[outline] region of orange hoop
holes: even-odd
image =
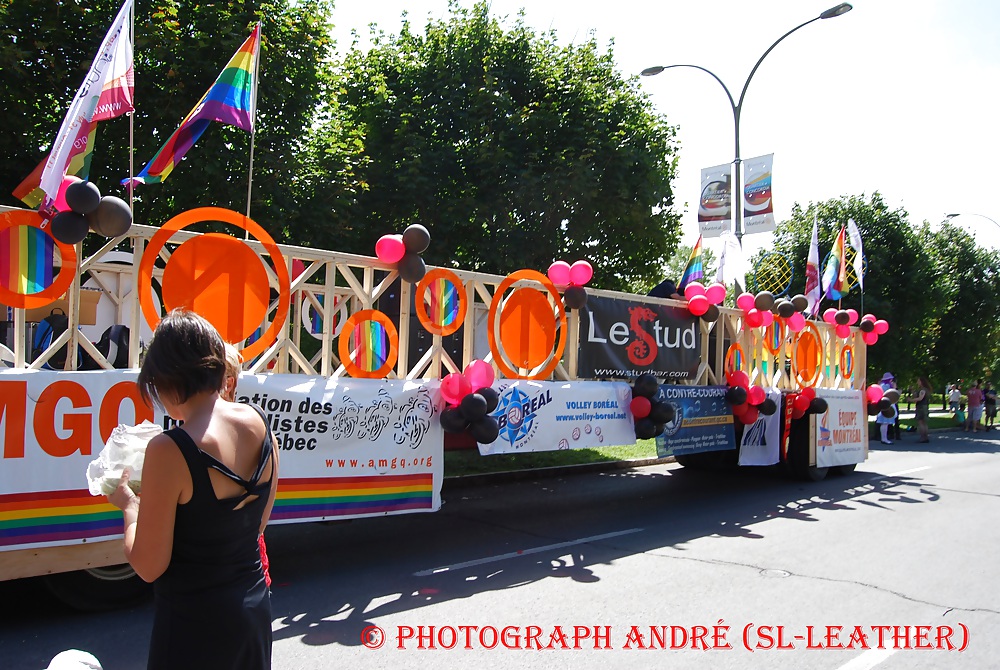
[[[398,333],[394,325],[387,315],[377,310],[369,309],[360,311],[350,316],[345,323],[338,341],[338,350],[342,365],[353,378],[382,379],[390,372],[395,365],[398,357]],[[383,364],[376,369],[368,370],[361,367],[355,363],[352,353],[357,353],[362,347],[356,342],[354,352],[351,351],[350,340],[356,329],[365,323],[376,322],[385,330],[388,346]],[[369,345],[364,351],[371,353],[372,349]]]
[[[815,385],[818,381],[822,364],[822,340],[818,327],[813,323],[807,322],[804,328],[797,334],[792,351],[791,364],[791,371],[793,376],[802,387],[810,387]],[[805,376],[803,368],[810,369],[810,374]]]
[[[543,379],[549,376],[561,360],[566,344],[567,321],[564,306],[555,285],[544,275],[534,270],[522,269],[511,274],[503,280],[496,290],[489,308],[488,329],[489,341],[495,364],[508,379]],[[506,300],[502,299],[504,294],[516,281],[529,280],[541,284],[548,293],[548,298],[536,288],[524,287],[518,289]],[[521,375],[515,368],[533,368],[542,366],[535,374]],[[508,357],[506,348],[511,348],[515,361]],[[556,312],[551,312],[554,304]]]
[[[424,328],[431,334],[445,336],[453,334],[462,326],[466,317],[468,303],[463,284],[459,277],[452,271],[442,268],[436,268],[427,272],[417,285],[415,298],[417,315]],[[440,281],[449,282],[454,288],[453,296],[456,303],[453,309],[448,307],[446,303],[435,299],[435,318],[431,318],[424,299],[426,292],[434,287],[434,282]],[[452,315],[451,320],[445,323],[447,315]]]
[[[61,242],[52,236],[47,226],[43,228],[42,224],[45,220],[38,212],[23,210],[11,210],[0,214],[0,232],[23,226],[39,229],[52,238],[61,253],[62,265],[57,276],[50,285],[41,291],[27,294],[13,291],[0,284],[0,302],[9,306],[22,309],[33,309],[43,307],[62,297],[70,287],[76,274],[77,256],[74,246]]]

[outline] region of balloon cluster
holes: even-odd
[[[125,234],[130,228],[133,218],[129,205],[119,198],[112,196],[102,196],[97,186],[91,182],[69,175],[63,179],[53,205],[55,212],[50,223],[52,236],[63,244],[75,244],[81,242],[91,230],[107,238],[115,237]]]
[[[720,314],[718,307],[725,299],[727,290],[724,284],[716,282],[706,287],[698,282],[691,282],[684,287],[683,293],[688,302],[688,308],[692,315],[701,317],[705,321],[712,322],[718,319]]]
[[[857,323],[859,316],[856,310],[852,309],[843,309],[829,308],[824,311],[822,317],[825,323],[835,326],[835,331],[838,337],[845,339],[851,336],[851,326]]]
[[[736,304],[744,313],[743,323],[745,327],[753,328],[762,327],[767,327],[773,324],[775,316],[781,317],[791,332],[800,332],[805,326],[805,317],[802,312],[808,307],[808,301],[804,295],[797,295],[790,299],[776,299],[770,291],[762,291],[756,294],[744,293],[737,297]]]
[[[465,369],[464,373],[450,373],[441,380],[441,395],[449,406],[442,412],[440,421],[443,429],[450,433],[468,432],[480,444],[490,444],[499,437],[499,425],[496,418],[489,415],[498,407],[499,395],[492,387],[494,379],[494,371],[491,365],[481,360],[473,360]]]
[[[807,414],[821,414],[827,411],[828,407],[828,403],[825,399],[817,397],[814,388],[806,387],[797,393],[789,394],[786,401],[792,405],[792,419],[798,419]]]
[[[895,410],[893,406],[899,401],[900,395],[898,389],[889,389],[884,391],[878,384],[872,384],[866,390],[866,397],[868,401],[867,411],[870,416],[874,416],[880,413],[887,418],[891,418],[895,416]]]
[[[751,425],[757,421],[760,415],[770,416],[777,411],[777,405],[773,399],[769,398],[764,388],[758,385],[750,385],[749,377],[745,372],[738,370],[727,374],[728,389],[725,397],[732,407],[734,417],[746,425]]]
[[[635,432],[637,439],[652,439],[663,432],[666,424],[673,420],[675,416],[675,411],[672,405],[662,401],[654,400],[660,385],[658,380],[652,374],[644,373],[637,378],[632,390],[632,399],[630,403],[630,409],[635,420]]]
[[[859,329],[862,334],[862,338],[866,345],[874,345],[878,340],[880,335],[885,334],[889,328],[889,324],[885,320],[877,319],[873,314],[866,314],[861,318]]]
[[[791,298],[783,298],[775,299],[772,311],[785,320],[786,326],[793,332],[800,332],[805,326],[805,318],[804,313],[808,307],[808,300],[805,295],[799,294]]]
[[[586,305],[589,296],[583,286],[589,282],[593,275],[593,267],[587,260],[579,260],[571,265],[564,261],[554,261],[547,270],[547,276],[557,288],[563,289],[563,301],[566,308],[571,309],[580,309]]]
[[[401,235],[395,234],[384,235],[376,242],[375,249],[377,258],[385,263],[396,264],[396,268],[399,275],[403,280],[412,283],[420,282],[426,272],[426,266],[420,255],[428,248],[430,241],[429,231],[423,226],[419,224],[412,224],[406,228]]]

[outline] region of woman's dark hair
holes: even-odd
[[[918,381],[929,393],[933,393],[933,389],[927,377],[923,376],[918,377]]]
[[[202,391],[217,391],[222,387],[226,366],[224,341],[212,324],[194,312],[183,309],[175,309],[160,322],[155,331],[142,363],[137,382],[140,394],[148,405],[155,403],[162,407],[161,397],[165,396],[181,404]]]

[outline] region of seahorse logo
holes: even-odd
[[[331,433],[335,439],[349,438],[353,436],[358,426],[362,409],[353,399],[346,395],[342,399],[343,404],[337,415],[334,419],[332,423]]]
[[[425,389],[421,389],[405,403],[399,407],[398,419],[394,424],[394,440],[397,445],[402,445],[408,442],[411,449],[416,449],[421,443],[431,426],[430,419],[434,412],[434,406],[429,393]]]
[[[657,319],[657,314],[647,307],[640,305],[629,308],[630,318],[629,327],[636,337],[627,347],[627,356],[634,365],[641,366],[647,365],[653,361],[658,351],[654,337],[639,325],[645,321],[653,321]]]
[[[376,397],[369,406],[364,409],[364,420],[361,425],[357,438],[362,439],[366,438],[372,441],[377,441],[388,424],[394,407],[388,392],[384,389],[380,389]]]

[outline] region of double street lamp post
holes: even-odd
[[[734,233],[741,246],[743,234],[742,225],[742,184],[740,178],[741,159],[740,152],[740,121],[743,102],[751,80],[764,59],[784,39],[798,30],[816,21],[840,16],[852,10],[852,4],[842,3],[823,12],[818,16],[795,27],[777,39],[759,58],[745,81],[738,102],[735,102],[727,86],[715,73],[701,66],[689,64],[680,64],[665,66],[656,66],[644,69],[641,73],[642,76],[654,76],[668,69],[681,67],[698,69],[710,75],[722,86],[730,103],[733,113],[735,132],[735,152],[732,187],[730,195],[734,214]]]

